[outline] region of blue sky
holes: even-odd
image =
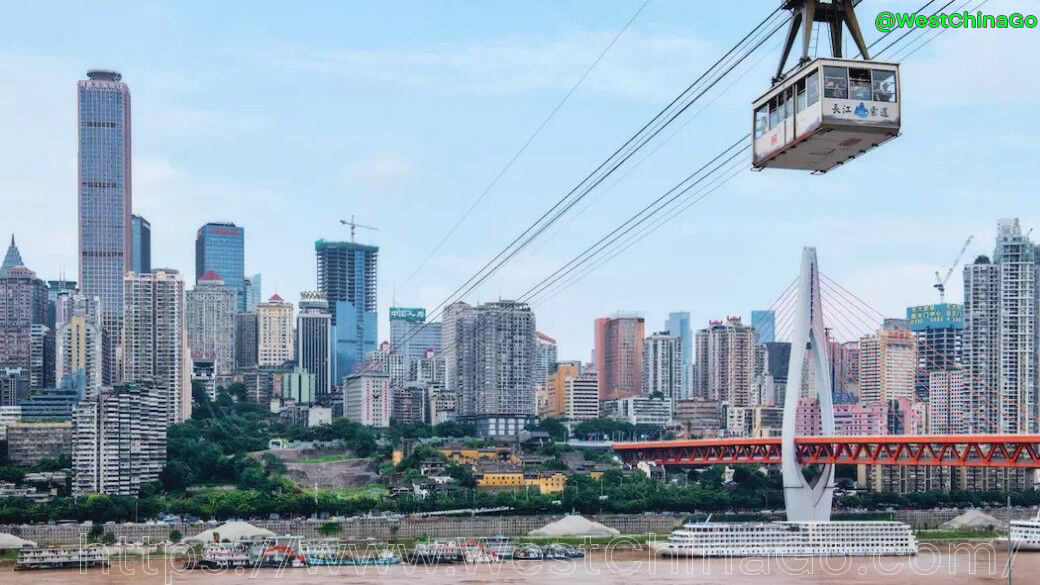
[[[641,0],[609,2],[95,2],[4,2],[0,18],[9,25],[0,39],[0,111],[8,138],[0,143],[0,234],[15,233],[27,264],[47,279],[76,272],[75,84],[92,66],[120,69],[133,95],[134,209],[153,225],[153,265],[175,267],[192,279],[194,231],[207,220],[231,220],[247,228],[246,271],[263,273],[266,296],[276,291],[292,300],[315,285],[313,241],[346,236],[336,219],[353,215],[380,230],[363,239],[380,246],[381,339],[392,295],[403,306],[434,306],[584,176],[775,6],[774,1],[723,3],[653,0],[523,156],[426,267],[405,287],[405,280],[635,11]],[[933,302],[932,272],[949,264],[967,235],[977,236],[969,255],[990,252],[997,218],[1018,215],[1027,230],[1039,223],[1035,163],[1040,152],[1037,67],[1040,31],[949,31],[904,63],[903,136],[839,171],[820,177],[782,171],[740,174],[701,203],[535,311],[540,329],[560,341],[560,359],[588,358],[594,317],[618,310],[642,311],[651,330],[661,329],[668,311],[689,310],[695,323],[770,305],[796,273],[802,245],[817,245],[823,270],[889,315],[900,316],[906,305]],[[588,208],[468,297],[476,302],[517,296],[748,130],[750,102],[766,88],[776,57],[771,52],[694,118],[662,148]],[[913,10],[922,1],[865,0],[858,11],[869,41],[879,35],[870,25],[878,10]],[[992,0],[983,7],[987,13],[1040,12],[1035,1]],[[960,300],[961,283],[955,275],[948,297]]]

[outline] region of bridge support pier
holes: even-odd
[[[798,463],[795,442],[798,406],[803,379],[803,365],[807,358],[815,373],[815,383],[820,409],[823,436],[834,436],[834,426],[831,387],[829,348],[824,327],[816,252],[815,248],[808,247],[803,249],[798,297],[785,394],[781,446],[781,466],[783,475],[785,504],[788,521],[830,521],[834,484],[834,465],[824,465],[811,479],[807,479],[802,466]]]

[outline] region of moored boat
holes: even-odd
[[[652,543],[652,548],[662,556],[738,557],[815,556],[893,556],[917,554],[918,544],[909,526],[899,522],[875,521],[833,521],[828,522],[690,523],[674,531],[665,542]]]

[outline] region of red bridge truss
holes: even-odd
[[[802,437],[795,440],[798,461],[802,464],[898,465],[903,466],[918,465],[943,466],[1040,468],[1040,435],[991,435],[909,436],[866,436]],[[781,438],[734,439],[614,443],[613,448],[617,455],[629,463],[644,461],[665,465],[781,464]]]

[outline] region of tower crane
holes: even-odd
[[[932,286],[939,291],[940,300],[940,304],[945,302],[945,285],[953,273],[973,239],[973,235],[967,238],[955,259],[944,277],[940,276],[939,270],[935,272],[936,283]]]
[[[350,217],[349,221],[345,219],[341,219],[339,220],[342,225],[350,226],[350,230],[351,242],[355,242],[356,230],[358,228],[366,229],[374,231],[378,231],[378,228],[357,223],[355,220],[355,216],[352,214]]]

